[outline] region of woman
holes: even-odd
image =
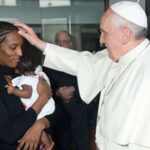
[[[39,96],[37,100],[32,106],[31,108],[26,111],[25,111],[23,106],[20,100],[20,98],[12,94],[11,95],[7,94],[7,90],[6,87],[15,76],[16,78],[16,74],[14,73],[14,69],[17,65],[22,55],[22,50],[21,48],[23,43],[23,39],[18,33],[18,29],[10,23],[4,22],[0,22],[0,149],[3,150],[19,150],[23,147],[23,150],[29,149],[30,150],[35,150],[37,149],[41,134],[43,130],[49,127],[49,122],[47,118],[43,118],[37,121],[36,120],[37,114],[41,111],[42,107],[46,104],[48,100],[51,96],[51,90],[50,88],[44,79],[40,78],[40,80],[38,84],[38,90]]]

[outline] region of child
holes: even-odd
[[[11,84],[8,86],[7,90],[8,94],[14,94],[20,97],[23,104],[26,110],[32,106],[35,102],[37,99],[39,95],[37,91],[37,87],[39,78],[41,76],[46,80],[49,85],[50,85],[49,79],[48,78],[44,72],[42,70],[41,66],[38,66],[35,70],[35,68],[32,62],[29,58],[22,58],[19,63],[17,69],[18,73],[22,76],[19,76],[13,79]],[[53,99],[51,98],[43,108],[39,114],[38,113],[37,119],[39,119],[45,116],[53,113],[55,109],[55,104]],[[47,132],[43,132],[41,137],[41,141],[44,146],[44,149],[46,150],[50,150],[53,148],[54,144],[54,143],[52,140],[50,134],[49,136],[45,133]]]

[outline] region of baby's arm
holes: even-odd
[[[32,87],[26,84],[22,85],[22,90],[18,89],[19,88],[14,87],[11,85],[8,86],[7,89],[8,94],[13,94],[22,98],[30,98],[32,93]]]

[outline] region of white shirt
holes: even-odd
[[[48,78],[44,72],[42,70],[41,66],[38,66],[35,71],[36,75],[32,75],[28,76],[22,75],[17,77],[12,80],[12,83],[15,88],[15,86],[18,87],[21,91],[22,89],[22,85],[26,84],[31,86],[32,88],[32,94],[30,98],[21,98],[21,100],[26,107],[26,110],[30,108],[35,102],[38,99],[39,95],[37,91],[37,87],[39,80],[39,76],[41,76],[46,80],[49,85],[50,85],[50,82]],[[50,98],[48,102],[45,105],[40,112],[37,117],[37,119],[39,119],[45,116],[53,113],[55,109],[55,103],[53,99],[54,98]]]
[[[101,96],[100,100],[97,120],[96,139],[97,146],[99,150],[150,150],[150,47],[149,40],[145,39],[142,43],[125,55],[121,57],[118,63],[113,62],[108,56],[106,51],[100,52],[94,55],[87,52],[78,52],[65,49],[51,44],[47,44],[46,51],[46,55],[44,63],[45,66],[72,74],[77,76],[78,83],[80,94],[83,100],[88,103],[96,96],[99,91],[101,91]]]

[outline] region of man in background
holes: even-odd
[[[61,150],[65,149],[65,150],[72,148],[70,149],[81,150],[89,150],[89,144],[88,140],[89,136],[88,131],[88,119],[87,106],[81,99],[79,93],[77,84],[77,80],[75,76],[70,75],[63,72],[57,71],[52,69],[44,68],[44,70],[51,80],[51,86],[53,90],[53,97],[56,102],[60,104],[65,115],[64,116],[58,125],[54,133],[56,142],[57,149]],[[71,48],[73,40],[71,35],[66,31],[58,31],[60,32],[56,33],[55,40],[55,44],[59,46],[67,48]],[[61,125],[60,127],[62,121],[67,120],[67,127],[68,128],[63,131]],[[61,133],[62,135],[59,134]]]

